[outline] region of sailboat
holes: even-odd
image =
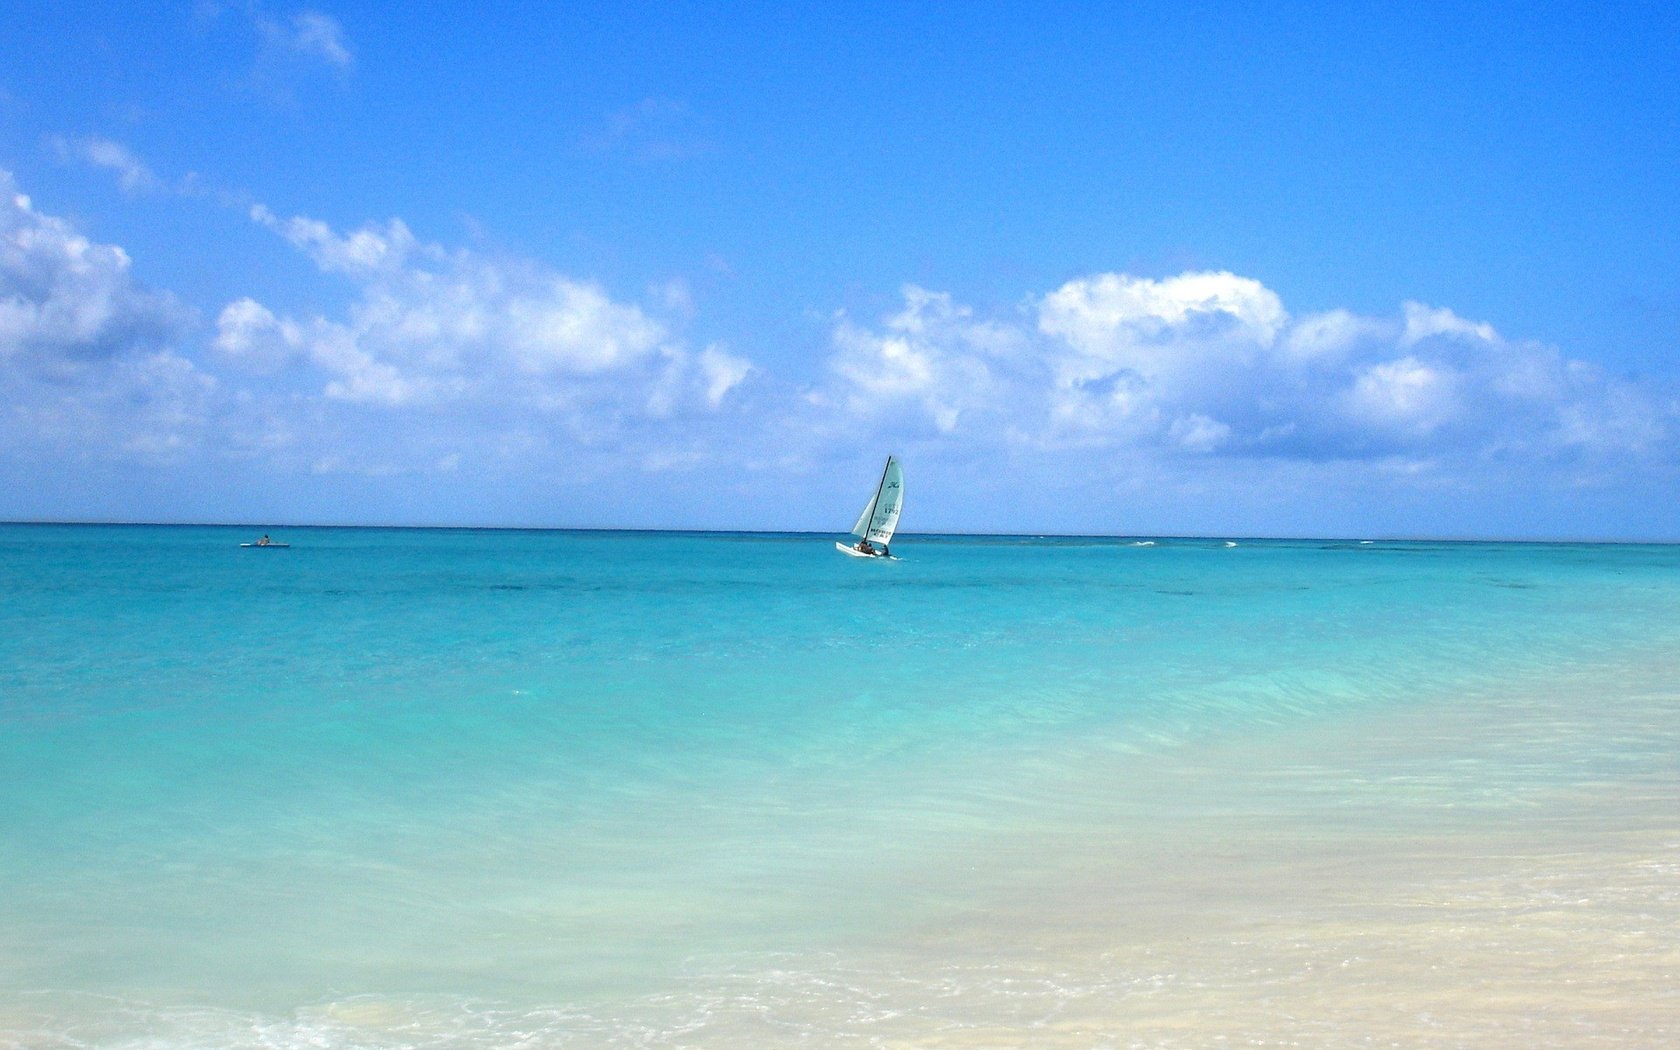
[[[851,531],[860,541],[854,545],[836,542],[837,549],[850,556],[864,558],[891,558],[889,544],[899,521],[903,499],[903,481],[901,467],[894,457],[889,455],[876,490]]]

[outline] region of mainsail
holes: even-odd
[[[889,544],[899,519],[903,500],[902,471],[896,459],[889,456],[875,495],[865,508],[851,531],[854,536],[884,545]]]

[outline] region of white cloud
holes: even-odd
[[[301,326],[292,321],[282,321],[264,306],[249,298],[242,298],[227,305],[217,319],[217,334],[212,346],[228,359],[245,369],[260,373],[272,373],[299,358],[304,351],[306,340]]]
[[[348,70],[354,63],[354,58],[346,42],[342,27],[336,19],[317,11],[303,10],[284,20],[260,13],[254,14],[254,21],[261,38],[265,53],[271,57],[284,56],[322,62],[335,69]]]
[[[510,298],[505,305],[509,347],[523,370],[532,374],[597,374],[625,367],[654,353],[667,336],[664,327],[647,316],[639,307],[614,302],[600,288],[555,277],[528,294]]]
[[[1500,340],[1492,326],[1486,323],[1473,323],[1459,317],[1450,310],[1430,307],[1423,303],[1408,301],[1403,306],[1405,327],[1400,344],[1409,347],[1432,337],[1443,336],[1486,343],[1496,343]]]
[[[127,351],[166,344],[180,334],[190,321],[190,313],[168,294],[146,290],[133,279],[130,258],[120,246],[93,242],[62,219],[37,212],[29,198],[18,192],[11,174],[0,170],[0,359],[21,362],[51,371],[60,371]]]
[[[62,470],[89,457],[153,463],[172,463],[202,440],[207,423],[218,411],[219,383],[176,348],[190,334],[193,316],[170,295],[142,288],[133,278],[129,256],[119,245],[96,243],[64,219],[40,212],[16,187],[11,174],[0,170],[0,406],[0,449],[21,459],[45,458]]]
[[[574,280],[525,260],[499,258],[422,242],[398,219],[343,233],[306,216],[281,219],[260,205],[251,211],[253,220],[277,233],[324,272],[347,279],[360,294],[343,317],[281,318],[253,299],[238,300],[223,309],[216,346],[227,355],[266,367],[303,359],[325,375],[321,390],[327,398],[384,405],[435,404],[474,400],[524,404],[553,412],[608,411],[665,417],[685,405],[714,409],[746,378],[751,365],[714,347],[693,355],[660,322],[638,305],[617,301],[596,284]]]
[[[1626,383],[1608,383],[1597,396],[1580,396],[1564,401],[1558,409],[1557,439],[1561,445],[1614,455],[1629,453],[1643,454],[1659,448],[1671,438],[1676,417],[1680,415],[1680,404],[1662,405]]]
[[[45,459],[61,470],[92,460],[168,465],[178,464],[189,453],[202,446],[209,425],[220,408],[218,380],[197,368],[191,361],[169,350],[130,354],[78,373],[74,381],[45,381],[0,372],[0,388],[7,411],[0,412],[0,448],[19,458]]]
[[[249,216],[344,293],[341,306],[280,308],[269,296],[233,295],[202,330],[172,295],[142,287],[126,252],[35,208],[0,171],[0,466],[43,462],[62,472],[96,460],[167,465],[199,477],[217,464],[262,463],[266,476],[325,480],[347,494],[384,477],[387,492],[432,491],[400,480],[424,475],[453,492],[520,492],[566,485],[635,487],[637,473],[701,474],[724,460],[786,481],[863,438],[913,457],[929,474],[969,472],[962,486],[1006,500],[1027,467],[1093,508],[1092,487],[1160,504],[1169,523],[1180,505],[1199,507],[1193,520],[1223,526],[1236,502],[1257,526],[1280,505],[1278,477],[1292,499],[1362,485],[1370,522],[1403,490],[1424,522],[1442,492],[1481,492],[1492,504],[1528,489],[1598,484],[1603,476],[1672,477],[1680,403],[1650,384],[1620,380],[1551,346],[1504,336],[1492,325],[1414,301],[1375,317],[1338,309],[1294,316],[1261,282],[1222,271],[1156,278],[1091,273],[991,314],[914,284],[879,320],[836,315],[813,384],[801,389],[716,342],[691,348],[681,331],[705,310],[681,280],[650,283],[638,302],[531,260],[428,242],[397,218],[349,229],[254,208]],[[769,519],[735,518],[722,496],[692,496],[720,524],[768,524]],[[802,495],[774,521],[804,526]],[[1039,527],[1032,517],[989,521],[995,527]],[[104,154],[120,177],[132,154]],[[709,478],[692,492],[731,492]],[[1055,524],[1090,528],[1104,517]]]
[[[884,405],[911,405],[940,433],[958,432],[968,441],[1042,449],[1103,447],[1319,461],[1394,457],[1432,463],[1499,452],[1540,458],[1613,448],[1655,450],[1666,438],[1676,413],[1632,385],[1618,385],[1548,346],[1504,339],[1492,326],[1409,301],[1394,315],[1373,317],[1335,310],[1292,318],[1277,295],[1255,280],[1217,271],[1152,280],[1114,273],[1084,276],[1030,302],[1028,319],[987,322],[943,294],[907,288],[904,309],[871,331],[842,318],[836,328],[830,369],[837,382],[814,400],[878,419]]]
[[[1450,370],[1438,365],[1429,365],[1412,356],[1371,365],[1359,370],[1347,395],[1348,412],[1356,424],[1369,423],[1417,435],[1425,435],[1451,420],[1457,411],[1458,376]]]
[[[249,209],[252,220],[280,234],[288,243],[309,255],[321,270],[355,277],[366,277],[383,271],[399,272],[420,245],[401,219],[392,219],[382,228],[373,223],[349,234],[340,235],[324,222],[300,216],[282,220],[264,205],[258,204]],[[441,249],[432,248],[428,252],[437,259],[445,258]]]
[[[1226,441],[1231,433],[1231,428],[1225,424],[1201,414],[1195,413],[1175,420],[1169,429],[1169,436],[1181,446],[1189,451],[1201,453],[1211,452]]]
[[[316,56],[334,66],[347,67],[353,63],[353,57],[345,42],[342,27],[335,19],[319,12],[305,11],[293,16],[292,24],[291,47],[303,54]]]
[[[855,413],[878,415],[909,407],[931,422],[940,433],[952,433],[967,416],[999,409],[996,369],[1005,366],[1019,344],[1019,333],[1003,325],[975,320],[971,309],[955,304],[948,294],[930,292],[912,285],[903,288],[904,308],[886,320],[884,332],[871,332],[841,317],[833,336],[835,351],[829,365],[839,384],[836,395]]]
[[[223,304],[206,333],[171,296],[139,287],[122,247],[94,242],[62,219],[40,213],[0,175],[0,444],[10,462],[84,456],[113,462],[174,463],[261,459],[272,468],[376,477],[423,473],[476,477],[488,469],[520,473],[563,472],[577,479],[611,473],[618,465],[659,462],[663,469],[696,469],[726,453],[715,438],[740,434],[723,416],[757,369],[717,342],[692,351],[660,315],[534,262],[425,243],[398,219],[343,231],[307,217],[280,218],[259,207],[251,217],[349,291],[347,307],[286,312],[246,294]],[[693,303],[681,283],[665,282],[653,299],[685,316]]]
[[[739,386],[755,368],[746,358],[728,354],[716,345],[705,347],[699,356],[698,362],[703,379],[706,403],[712,407],[718,407],[731,390]]]
[[[289,106],[297,102],[297,91],[323,76],[344,83],[356,65],[355,51],[342,24],[332,15],[311,8],[277,11],[256,0],[197,0],[194,6],[196,16],[204,26],[215,24],[232,31],[225,43],[231,53],[235,44],[249,56],[250,64],[243,85],[272,102]]]
[[[1384,320],[1358,316],[1344,309],[1336,309],[1299,318],[1289,327],[1281,344],[1287,358],[1303,363],[1320,362],[1342,358],[1362,345],[1384,338],[1395,326]]]
[[[61,159],[81,161],[114,172],[123,191],[130,194],[154,193],[164,189],[164,184],[141,159],[123,144],[102,137],[91,136],[73,139],[60,137],[52,141]]]
[[[1065,385],[1111,376],[1123,370],[1153,380],[1197,369],[1207,360],[1270,347],[1289,318],[1277,296],[1255,280],[1221,272],[1190,273],[1158,281],[1110,273],[1070,281],[1038,302],[1038,330],[1055,338],[1061,352],[1057,361],[1058,379]]]

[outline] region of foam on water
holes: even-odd
[[[825,537],[293,530],[290,551],[240,552],[230,530],[0,526],[0,1046],[502,1046],[979,1045],[1198,1045],[1221,1038],[1340,1046],[1350,1039],[1570,1045],[1590,1039],[1650,1046],[1674,1027],[1680,779],[1675,677],[1680,555],[1671,548],[1529,545],[1080,540],[906,537],[892,566],[838,557]]]

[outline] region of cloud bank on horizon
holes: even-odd
[[[1339,484],[1436,498],[1509,484],[1579,490],[1673,476],[1680,411],[1667,388],[1607,374],[1546,344],[1512,338],[1444,307],[1406,301],[1386,317],[1335,310],[1297,315],[1259,279],[1204,270],[1157,278],[1093,272],[990,312],[928,288],[905,286],[900,309],[872,323],[837,314],[809,375],[781,375],[716,342],[695,348],[681,334],[697,307],[684,287],[668,286],[635,303],[531,260],[423,241],[399,218],[350,230],[253,206],[248,217],[343,291],[341,308],[279,311],[250,296],[195,307],[136,281],[125,249],[91,240],[67,219],[41,212],[7,172],[0,176],[0,386],[8,405],[0,430],[12,471],[46,480],[83,470],[213,473],[224,468],[277,477],[405,478],[420,493],[435,487],[439,519],[458,479],[540,478],[564,488],[633,477],[644,490],[678,474],[698,485],[748,468],[791,493],[857,455],[897,447],[918,473],[966,476],[982,494],[1029,470],[1101,489],[1148,478],[1170,489],[1192,475],[1231,489],[1289,475],[1298,489]],[[722,523],[660,519],[657,499],[639,524],[816,525],[773,495]],[[948,505],[949,525],[1077,529],[1081,520],[1036,520],[1030,508],[968,519]],[[383,515],[341,495],[302,509],[299,518],[381,521]],[[88,153],[123,177],[149,170],[125,150]],[[52,516],[53,501],[13,491],[10,516]],[[1205,512],[1217,522],[1219,495],[1204,492]],[[478,520],[496,520],[493,498]]]
[[[832,366],[848,411],[918,417],[940,434],[1050,448],[1147,447],[1171,454],[1322,460],[1509,458],[1548,462],[1667,454],[1675,407],[1657,391],[1614,378],[1543,343],[1505,339],[1490,324],[1465,320],[1449,309],[1406,301],[1392,317],[1359,316],[1342,309],[1293,317],[1277,295],[1257,280],[1225,272],[1191,272],[1158,280],[1110,272],[1083,276],[1029,300],[1014,321],[982,320],[944,294],[906,287],[903,309],[872,330],[841,322]]]

